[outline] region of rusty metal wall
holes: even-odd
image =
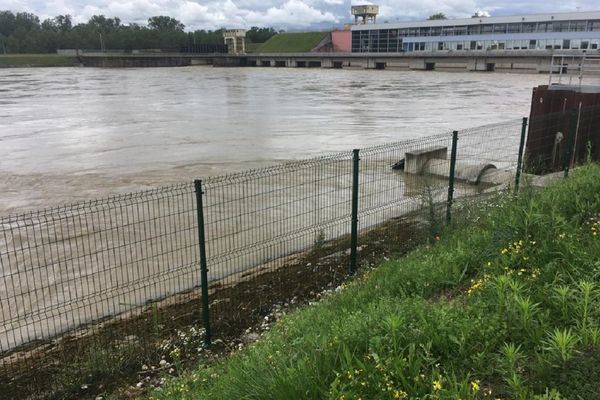
[[[530,170],[547,172],[562,170],[566,161],[570,164],[584,162],[589,154],[588,145],[591,146],[591,155],[594,160],[600,160],[600,88],[572,86],[566,86],[550,89],[546,84],[533,89],[532,101],[529,127],[525,153],[526,164]]]

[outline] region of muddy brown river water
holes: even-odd
[[[0,69],[0,215],[7,214],[142,189],[294,159],[435,134],[442,132],[528,116],[532,88],[547,81],[544,75],[349,70],[187,67],[156,69],[97,69],[75,68]]]

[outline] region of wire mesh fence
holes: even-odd
[[[387,251],[403,251],[440,230],[455,198],[478,195],[491,187],[512,186],[519,164],[526,121],[515,121],[347,152],[198,181],[68,206],[0,218],[0,398],[80,397],[82,390],[104,390],[118,378],[138,374],[143,365],[169,365],[183,359],[193,360],[211,337],[234,337],[259,320],[276,303],[310,298],[321,290],[338,286],[355,269],[375,262]],[[541,131],[562,128],[564,114],[531,124],[528,146],[545,146],[556,134]],[[581,120],[597,118],[595,113],[581,114]]]

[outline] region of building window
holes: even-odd
[[[471,41],[470,44],[470,50],[476,50],[477,48],[477,42],[475,41]]]
[[[419,36],[429,36],[430,30],[432,28],[428,27],[423,27],[419,29]]]
[[[479,25],[474,25],[472,26],[468,26],[468,33],[469,35],[473,35],[480,34],[481,30],[481,26]]]
[[[537,26],[537,24],[535,23],[523,23],[522,26],[522,32],[525,33],[529,33],[536,32]]]
[[[553,23],[553,31],[556,32],[568,32],[569,30],[569,21],[557,21]]]
[[[537,43],[537,41],[535,40],[529,40],[529,49],[533,50],[536,49]]]
[[[572,21],[570,27],[571,31],[578,31],[576,32],[586,31],[587,29],[587,21]]]
[[[493,25],[493,32],[496,33],[506,33],[506,24],[497,24]]]
[[[442,36],[454,36],[454,27],[452,26],[448,27],[443,27],[442,30]]]
[[[510,23],[512,24],[508,24],[507,31],[507,33],[520,33],[521,31],[521,24],[519,23]]]
[[[571,47],[571,41],[569,40],[563,40],[562,48],[565,49],[570,49]]]
[[[491,33],[495,30],[494,29],[493,25],[482,25],[481,33],[483,34],[487,33]]]
[[[467,35],[467,27],[465,26],[456,26],[454,30],[455,35]]]
[[[589,47],[589,41],[582,40],[581,43],[581,49],[584,50],[588,49]]]
[[[459,50],[463,50],[463,44],[461,43],[457,43],[456,49]]]

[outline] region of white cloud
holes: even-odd
[[[576,11],[578,6],[582,11],[598,9],[597,0],[530,0],[526,2],[516,2],[512,0],[335,0],[46,0],[0,0],[0,10],[24,11],[36,13],[42,19],[61,14],[71,14],[76,22],[85,22],[93,14],[103,14],[109,17],[117,16],[124,22],[145,23],[149,17],[156,15],[169,15],[182,21],[190,29],[216,29],[222,27],[272,26],[287,29],[309,29],[314,26],[325,28],[351,21],[350,4],[380,4],[379,21],[412,20],[424,19],[433,14],[441,12],[452,18],[468,17],[478,10],[487,10],[493,15],[503,15],[558,11]]]

